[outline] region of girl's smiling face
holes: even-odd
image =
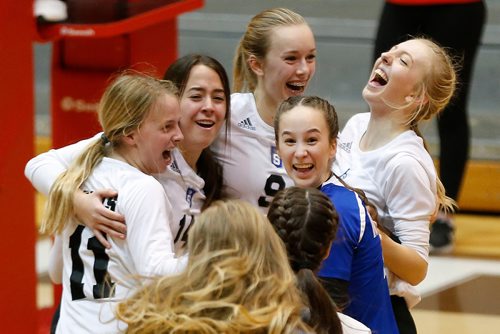
[[[424,78],[431,70],[432,52],[429,46],[420,40],[409,40],[395,46],[390,50],[381,54],[375,63],[370,78],[363,91],[363,98],[370,104],[381,102],[390,106],[401,106],[416,100],[420,86]]]
[[[227,98],[220,77],[214,70],[204,65],[200,64],[194,66],[191,70],[183,93],[180,100],[181,116],[180,125],[181,129],[186,136],[182,144],[183,150],[196,151],[200,151],[209,146],[217,136],[226,116]]]
[[[135,147],[134,154],[129,157],[129,163],[147,174],[163,173],[172,160],[171,152],[184,137],[179,127],[180,111],[179,102],[176,96],[164,94],[158,98],[158,99],[140,127],[129,136],[133,138]]]
[[[256,74],[258,78],[258,85],[276,105],[290,96],[298,95],[302,95],[315,72],[316,60],[316,46],[313,34],[309,26],[304,24],[277,27],[273,29],[269,38],[269,49],[263,59],[258,60],[259,63]]]
[[[278,152],[282,160],[288,175],[292,178],[296,186],[304,188],[309,187],[317,188],[331,176],[331,164],[336,152],[336,141],[330,142],[330,132],[323,112],[314,108],[306,106],[298,105],[283,113],[279,121],[278,145]]]

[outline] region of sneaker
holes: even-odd
[[[454,231],[455,229],[450,219],[445,218],[439,218],[431,225],[430,238],[430,254],[448,254],[453,251]]]
[[[34,11],[34,16],[43,22],[61,22],[67,19],[68,16],[66,3],[60,0],[35,0],[33,9]]]

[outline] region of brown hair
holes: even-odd
[[[339,216],[328,196],[314,188],[289,187],[278,192],[271,203],[268,213],[268,218],[276,231],[285,244],[290,264],[297,276],[299,289],[303,292],[307,299],[310,310],[310,316],[307,322],[313,327],[316,333],[342,333],[340,321],[336,315],[336,307],[326,291],[315,275],[324,259],[328,256],[331,244],[335,238],[339,222]]]
[[[334,106],[326,100],[316,96],[292,96],[282,102],[279,106],[274,119],[274,123],[276,146],[279,142],[279,128],[281,115],[297,106],[304,106],[312,108],[322,112],[323,114],[329,130],[329,138],[330,142],[336,142],[339,131],[338,117]]]
[[[224,92],[226,104],[226,109],[225,120],[226,124],[230,124],[231,115],[230,104],[230,88],[228,76],[222,64],[210,56],[198,54],[188,54],[178,59],[170,65],[164,75],[164,80],[171,80],[178,88],[182,97],[187,83],[189,79],[192,68],[197,65],[203,65],[215,71],[221,81]],[[202,209],[207,208],[213,201],[224,198],[223,189],[223,169],[219,162],[214,157],[210,147],[206,147],[202,152],[196,164],[197,170],[199,174],[205,182],[203,190],[206,197]],[[226,126],[225,141],[229,141],[229,126]]]

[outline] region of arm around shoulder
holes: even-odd
[[[71,163],[85,148],[89,143],[99,137],[101,135],[99,134],[91,138],[80,141],[74,144],[57,149],[52,149],[46,152],[40,154],[29,160],[25,167],[25,175],[36,189],[36,190],[47,196],[52,185],[59,175],[67,169]]]

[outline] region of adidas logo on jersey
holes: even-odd
[[[170,169],[173,171],[179,173],[177,174],[181,174],[181,172],[179,168],[176,160],[174,158],[174,160],[170,165]]]
[[[352,142],[347,143],[343,142],[340,142],[338,145],[339,147],[348,153],[350,153],[352,144]]]
[[[243,128],[255,131],[257,129],[253,125],[249,117],[239,122],[238,125],[241,128]]]

